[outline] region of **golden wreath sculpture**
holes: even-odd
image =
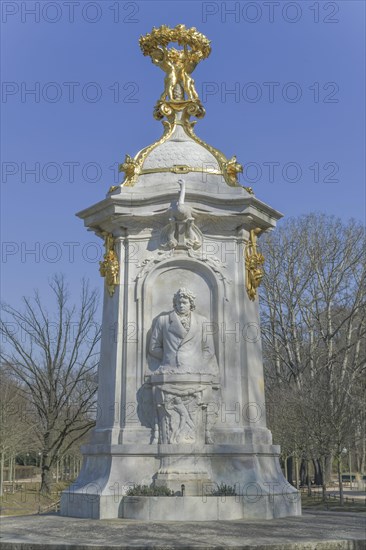
[[[193,27],[188,29],[182,23],[173,28],[163,25],[158,28],[153,28],[152,32],[140,37],[139,43],[142,51],[145,56],[150,56],[153,63],[161,68],[166,74],[164,85],[164,91],[160,98],[160,102],[170,101],[175,102],[189,101],[199,102],[199,98],[194,85],[194,80],[190,75],[200,61],[208,57],[211,51],[210,41]],[[169,43],[176,43],[180,46],[184,49],[168,48]]]
[[[184,24],[180,24],[172,29],[165,25],[158,28],[154,27],[152,32],[140,37],[140,46],[142,51],[145,56],[149,55],[151,56],[156,49],[160,47],[165,48],[172,42],[182,46],[190,46],[191,50],[186,51],[185,55],[188,60],[197,62],[208,57],[210,55],[211,49],[210,41],[194,27],[187,29]],[[179,50],[174,51],[179,52]]]

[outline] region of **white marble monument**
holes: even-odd
[[[210,54],[210,43],[202,34],[179,25],[173,29],[163,26],[140,39],[141,50],[166,72],[164,90],[155,108],[154,117],[164,123],[164,133],[160,139],[142,150],[133,158],[127,155],[121,169],[125,174],[122,185],[111,187],[105,199],[78,214],[87,227],[105,240],[106,252],[99,271],[105,278],[102,343],[98,379],[98,409],[96,426],[83,450],[84,460],[80,476],[61,496],[61,515],[90,518],[131,518],[147,520],[201,520],[255,518],[267,519],[301,513],[299,494],[284,478],[279,465],[279,447],[272,444],[271,434],[266,426],[263,373],[257,290],[263,275],[264,258],[257,249],[257,235],[274,227],[281,215],[255,197],[252,190],[239,184],[237,177],[242,168],[234,156],[230,159],[195,135],[193,118],[205,116],[191,74],[198,62]],[[128,489],[136,485],[167,486],[176,496],[125,496]],[[216,496],[221,483],[230,488],[231,495]]]

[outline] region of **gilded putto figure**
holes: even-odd
[[[164,91],[160,97],[160,101],[180,101],[184,100],[193,101],[199,101],[198,95],[194,85],[194,81],[191,74],[199,62],[207,57],[211,52],[210,42],[204,35],[200,33],[194,28],[187,29],[184,25],[178,25],[172,29],[164,25],[157,29],[155,27],[152,32],[140,38],[140,45],[144,55],[150,55],[152,62],[165,71],[166,75],[164,83]],[[167,48],[169,42],[175,42],[184,47],[183,49]]]

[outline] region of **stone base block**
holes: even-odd
[[[204,445],[197,447],[185,445],[122,445],[110,446],[98,445],[85,448],[83,467],[78,479],[63,492],[61,500],[61,515],[81,518],[110,519],[119,517],[138,518],[140,513],[144,518],[167,519],[165,513],[175,514],[173,519],[179,522],[180,514],[187,519],[197,506],[200,511],[192,513],[192,520],[198,520],[201,515],[204,520],[216,519],[255,518],[269,519],[286,515],[291,516],[300,513],[300,495],[284,478],[278,460],[279,448],[272,445]],[[131,510],[141,510],[136,513],[125,508],[125,502],[140,503],[139,500],[125,501],[127,491],[134,485],[165,485],[175,492],[175,497],[130,497],[136,499],[160,499],[150,501],[162,506],[162,511],[152,510],[148,500],[141,500],[141,504],[134,504]],[[230,486],[239,497],[212,497],[212,492],[219,490],[222,485]],[[171,506],[176,497],[176,512],[165,511],[166,506]],[[180,496],[181,485],[185,485],[184,496]]]
[[[120,497],[118,500],[112,495],[105,495],[81,493],[72,494],[71,492],[64,491],[61,496],[60,509],[60,515],[65,516],[78,518],[103,519],[111,519],[119,517],[120,513]]]
[[[251,519],[271,519],[289,516],[296,516],[301,515],[301,503],[300,498],[288,500],[287,495],[265,495],[256,500],[241,496],[232,497],[218,496],[197,497],[192,496],[178,497],[149,497],[133,496],[123,497],[120,509],[122,518],[146,521],[205,521]]]

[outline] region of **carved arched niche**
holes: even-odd
[[[152,373],[157,366],[153,358],[147,353],[153,321],[161,314],[173,310],[173,296],[179,288],[186,287],[195,294],[196,312],[205,317],[212,325],[216,356],[220,373],[222,372],[221,365],[224,356],[219,337],[220,333],[219,327],[223,321],[225,301],[225,290],[223,281],[210,267],[199,261],[183,255],[176,255],[172,258],[167,259],[156,265],[146,275],[137,294],[139,305],[139,318],[143,324],[141,332],[142,338],[142,374]]]
[[[188,257],[182,254],[163,260],[147,271],[144,278],[140,282],[137,298],[139,312],[138,316],[144,323],[141,330],[142,340],[142,374],[141,387],[137,390],[138,414],[141,424],[151,429],[151,443],[189,443],[196,442],[207,443],[211,441],[210,427],[212,422],[208,423],[206,418],[208,405],[219,399],[220,380],[224,371],[222,361],[224,354],[220,347],[219,328],[223,318],[225,299],[224,283],[211,268],[199,261]],[[155,373],[159,366],[159,361],[154,359],[148,352],[153,325],[159,315],[173,311],[173,295],[181,288],[186,288],[195,295],[195,313],[208,319],[207,329],[213,337],[218,372],[205,375],[197,374],[178,374],[177,381],[175,374],[164,376]]]

